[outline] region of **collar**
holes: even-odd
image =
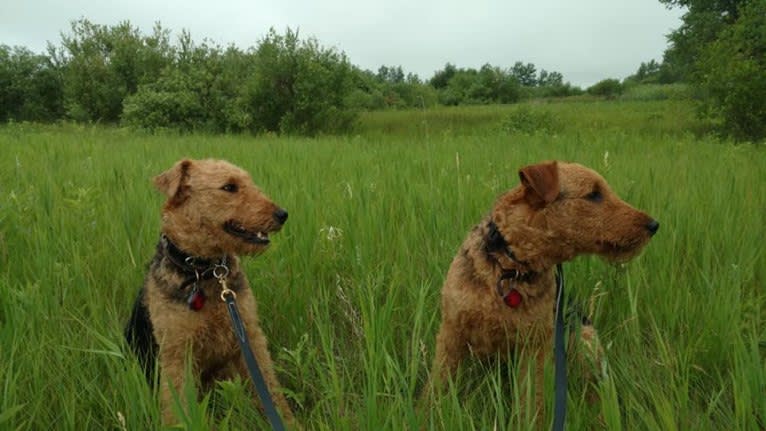
[[[168,260],[180,273],[187,275],[183,282],[179,285],[178,292],[186,301],[190,309],[198,311],[204,306],[206,298],[202,290],[199,289],[198,282],[215,278],[226,277],[229,272],[226,254],[218,259],[207,259],[191,255],[185,252],[175,245],[166,235],[162,234],[160,242],[160,246]],[[188,293],[183,292],[191,285],[193,286]]]
[[[501,272],[496,284],[496,291],[506,305],[512,308],[517,308],[523,301],[523,296],[515,286],[519,283],[531,283],[537,278],[538,273],[530,270],[524,271],[524,269],[528,269],[528,263],[517,258],[512,249],[494,221],[490,219],[487,224],[487,234],[484,239],[485,245],[485,250],[492,259],[493,263],[500,267]],[[501,253],[506,256],[520,268],[503,268],[497,258],[492,255],[495,253]],[[507,279],[508,290],[504,285]]]
[[[166,256],[169,260],[177,269],[186,274],[193,274],[197,273],[201,274],[210,272],[211,276],[213,269],[217,266],[226,265],[227,259],[226,255],[216,260],[203,258],[189,254],[179,248],[164,234],[162,234],[160,242]]]
[[[506,256],[518,266],[526,268],[529,268],[529,263],[521,260],[517,258],[508,242],[498,228],[495,222],[491,218],[487,224],[487,233],[484,239],[484,247],[486,252],[490,254],[500,252]],[[533,271],[527,271],[523,273],[535,274]],[[496,258],[494,259],[496,264],[500,265]],[[522,271],[518,270],[514,271],[521,273]]]

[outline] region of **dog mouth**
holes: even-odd
[[[599,255],[605,256],[607,260],[617,262],[623,262],[629,259],[635,255],[641,250],[642,246],[641,242],[621,243],[608,241],[604,241],[599,243],[600,247]]]
[[[269,234],[266,230],[250,230],[246,228],[240,223],[234,220],[230,220],[225,222],[223,226],[224,231],[231,235],[251,244],[266,245],[270,243]]]
[[[613,242],[606,241],[601,243],[601,249],[604,251],[602,252],[620,254],[627,253],[631,252],[636,247],[632,245],[625,245]]]

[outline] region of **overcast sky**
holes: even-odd
[[[176,37],[182,29],[188,29],[196,41],[208,38],[223,45],[233,43],[242,48],[254,46],[272,26],[281,33],[288,27],[299,29],[302,36],[314,35],[322,45],[335,47],[345,52],[352,63],[366,69],[376,70],[381,65],[401,65],[406,72],[414,72],[426,79],[449,62],[461,67],[479,67],[485,63],[508,68],[516,61],[532,62],[540,69],[562,72],[566,81],[585,87],[605,78],[622,78],[635,72],[640,62],[661,58],[667,44],[666,35],[681,24],[682,9],[668,10],[656,0],[462,0],[392,0],[380,1],[358,0],[278,0],[269,1],[247,0],[134,0],[130,2],[115,2],[107,0],[0,0],[0,44],[25,46],[36,52],[44,52],[47,40],[59,45],[61,31],[68,32],[72,20],[84,17],[95,23],[113,25],[126,19],[148,34],[157,20]]]

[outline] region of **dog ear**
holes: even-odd
[[[182,203],[188,194],[188,185],[189,169],[192,164],[191,160],[185,159],[178,162],[171,168],[155,177],[154,176],[153,182],[156,188],[170,199],[173,203],[178,204]]]
[[[522,184],[528,191],[525,196],[533,196],[533,200],[546,204],[553,202],[559,194],[560,190],[557,163],[555,161],[548,163],[543,163],[532,165],[522,168],[519,172],[519,176]]]

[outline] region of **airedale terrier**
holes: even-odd
[[[237,341],[234,336],[226,306],[220,299],[221,286],[216,278],[228,271],[226,281],[229,288],[234,291],[253,351],[276,405],[286,422],[293,423],[292,412],[280,389],[267,346],[266,338],[259,324],[255,300],[239,262],[238,255],[252,255],[264,251],[270,242],[269,233],[279,231],[288,217],[288,212],[276,205],[256,187],[247,172],[225,161],[213,160],[182,160],[166,171],[154,178],[154,185],[168,197],[162,211],[161,238],[125,332],[128,342],[139,358],[150,380],[156,356],[159,360],[163,423],[170,423],[176,418],[173,407],[174,392],[184,407],[185,364],[190,357],[193,375],[205,390],[210,390],[215,381],[240,375],[243,380],[249,381],[249,375]]]
[[[454,374],[462,360],[470,354],[480,357],[517,351],[522,352],[518,359],[521,371],[527,370],[532,359],[534,363],[536,409],[541,412],[543,401],[543,362],[551,350],[556,296],[555,266],[582,254],[597,254],[611,261],[624,261],[636,255],[658,230],[660,224],[645,213],[633,208],[618,197],[599,174],[579,164],[552,161],[528,166],[519,171],[521,184],[499,197],[490,214],[471,230],[451,264],[442,291],[441,309],[442,319],[436,342],[436,352],[428,392]],[[595,333],[587,321],[580,338],[587,345],[594,341]]]

